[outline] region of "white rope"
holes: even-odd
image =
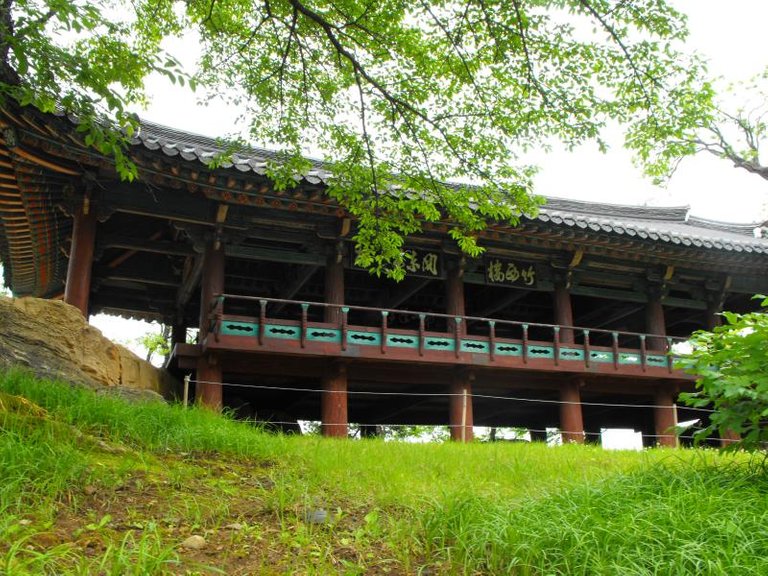
[[[668,409],[674,407],[667,405],[614,403],[598,402],[579,402],[549,399],[543,399],[477,394],[471,394],[473,398],[534,403],[604,407],[629,408],[659,408]],[[190,382],[231,387],[295,392],[316,393],[321,394],[325,393],[338,394],[338,391],[308,388],[272,386],[252,384],[229,383],[204,380],[190,380]],[[402,392],[374,391],[347,390],[346,395],[354,395],[418,397],[460,397],[463,393]],[[706,413],[714,413],[714,410],[702,408],[683,407],[687,410]]]

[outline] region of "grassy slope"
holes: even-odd
[[[374,441],[348,442],[274,436],[203,411],[156,404],[134,405],[66,386],[36,381],[22,372],[0,373],[0,392],[23,395],[47,411],[40,414],[33,406],[17,405],[0,409],[0,574],[163,574],[476,574],[767,574],[768,566],[768,478],[745,459],[695,451],[649,451],[642,453],[611,453],[592,447],[511,444],[477,445],[415,445]],[[187,551],[178,544],[192,534],[204,535],[208,543],[202,551]],[[330,524],[306,523],[307,512],[323,508],[334,518]]]

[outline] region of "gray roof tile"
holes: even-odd
[[[534,221],[558,228],[573,228],[615,235],[635,237],[668,243],[737,252],[768,254],[768,238],[755,238],[753,231],[760,223],[734,224],[709,220],[689,215],[689,206],[663,207],[620,205],[589,202],[551,197],[535,219],[524,217],[524,221]],[[197,161],[207,164],[224,149],[222,143],[212,138],[185,132],[148,122],[142,122],[141,128],[133,138],[132,143],[153,151],[161,148],[166,155],[179,156],[187,161]],[[221,163],[224,168],[234,167],[239,171],[265,175],[269,162],[279,159],[277,151],[255,148],[238,151],[232,155],[232,162]],[[332,176],[321,160],[309,158],[312,167],[306,174],[294,176],[297,181],[304,180],[312,184],[327,183]]]

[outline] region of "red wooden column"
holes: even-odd
[[[556,282],[553,294],[554,320],[555,324],[561,326],[573,326],[573,316],[571,299],[570,294],[564,282]],[[560,329],[560,342],[568,344],[574,343],[574,331],[570,328]]]
[[[210,308],[214,295],[224,293],[225,258],[223,246],[214,247],[210,246],[203,255],[203,267],[201,281],[201,295],[199,333],[198,341],[203,345],[208,335]],[[197,361],[197,398],[202,405],[217,410],[221,409],[223,396],[222,377],[222,370],[216,355],[208,353],[202,355]]]
[[[678,439],[674,429],[677,424],[677,412],[675,402],[675,395],[674,386],[670,384],[661,384],[657,390],[654,399],[654,414],[656,441],[658,445],[666,447],[678,447]]]
[[[451,439],[454,441],[469,442],[473,440],[473,419],[472,396],[472,383],[474,380],[474,373],[469,370],[460,369],[454,374],[451,388],[449,420]]]
[[[720,309],[719,303],[709,302],[707,306],[706,315],[706,326],[707,330],[711,331],[722,324],[722,317],[719,315]]]
[[[465,316],[465,305],[463,276],[464,270],[463,265],[459,263],[454,267],[448,270],[446,282],[446,314],[453,316]],[[458,326],[460,336],[466,334],[466,322],[462,321]],[[453,331],[455,326],[450,324],[451,320],[449,319],[448,331]]]
[[[654,398],[654,416],[656,443],[661,446],[674,447],[678,446],[678,440],[673,428],[677,423],[677,413],[674,401],[675,397],[673,385],[669,384],[660,384]],[[666,336],[665,317],[661,297],[661,290],[656,289],[649,292],[649,300],[646,306],[646,331],[650,334]],[[662,338],[647,338],[647,349],[659,352],[666,352],[666,340]]]
[[[89,300],[96,229],[96,212],[87,200],[75,212],[74,217],[71,248],[68,266],[64,298],[65,302],[74,306],[80,310],[84,317],[88,317]]]
[[[342,362],[334,362],[327,371],[323,379],[323,390],[321,402],[321,416],[322,422],[321,427],[322,435],[328,437],[346,438],[348,434],[347,381],[347,372],[346,365]]]
[[[584,384],[584,379],[578,378],[560,384],[559,398],[562,403],[560,407],[560,426],[564,443],[584,443],[585,437],[581,402],[580,397],[580,389]],[[570,294],[564,281],[555,282],[553,295],[554,323],[560,326],[573,326],[573,314]],[[575,342],[575,336],[572,328],[561,328],[559,337],[562,344],[571,344]]]
[[[654,290],[649,295],[649,299],[646,305],[646,333],[655,335],[666,336],[666,331],[664,310],[661,300],[661,292]],[[647,347],[649,350],[660,351],[666,351],[666,341],[662,338],[648,338]]]
[[[325,302],[332,304],[344,304],[344,269],[342,256],[340,252],[336,252],[328,257],[325,272]],[[334,307],[327,307],[324,313],[324,321],[338,324],[340,322],[341,314],[340,308]]]
[[[582,408],[580,398],[580,389],[584,383],[583,379],[577,378],[560,385],[560,427],[562,434],[563,443],[584,443],[585,437],[582,412]]]

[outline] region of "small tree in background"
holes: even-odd
[[[151,362],[153,355],[158,354],[163,357],[167,357],[170,353],[171,348],[170,337],[170,326],[162,324],[159,332],[149,332],[138,339],[138,343],[144,347],[147,353],[145,358],[147,362]]]
[[[695,434],[699,441],[718,432],[722,437],[730,433],[738,434],[741,439],[730,446],[751,450],[761,448],[768,439],[768,315],[763,312],[742,314],[722,312],[725,323],[711,331],[698,331],[693,334],[690,341],[692,349],[679,360],[678,366],[687,372],[697,376],[696,392],[681,394],[681,400],[689,406],[714,409],[707,426]],[[755,296],[762,300],[762,308],[768,307],[768,298],[764,296]]]

